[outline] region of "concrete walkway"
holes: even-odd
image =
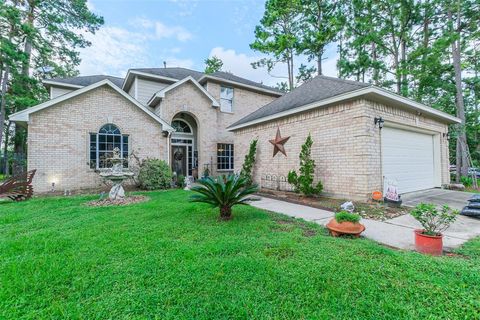
[[[361,223],[365,225],[366,229],[362,235],[383,244],[400,249],[414,250],[414,237],[413,230],[419,228],[420,224],[410,215],[405,215],[384,221],[377,221],[369,219],[362,219]],[[333,212],[269,198],[262,197],[260,201],[255,201],[251,203],[252,206],[274,212],[316,223],[322,225],[326,225],[334,215]],[[456,222],[448,229],[444,233],[444,246],[446,250],[451,250],[457,248],[470,239],[480,236],[480,220],[459,216]]]
[[[402,194],[403,205],[413,207],[421,203],[431,203],[435,204],[439,206],[447,205],[454,209],[460,210],[468,204],[468,200],[475,194],[473,193],[450,190],[435,188],[436,189],[431,189]]]

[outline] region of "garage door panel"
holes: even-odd
[[[433,137],[432,135],[393,128],[385,127],[382,131],[382,156],[383,174],[386,180],[396,181],[400,193],[404,193],[419,190],[431,188],[435,187],[434,178],[435,174],[434,163],[434,154]]]

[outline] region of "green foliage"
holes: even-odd
[[[251,141],[248,154],[245,155],[244,162],[241,170],[240,175],[246,179],[246,184],[249,186],[253,184],[253,175],[252,177],[253,168],[255,164],[255,160],[257,145],[258,139],[255,139]]]
[[[177,178],[177,187],[179,188],[183,188],[184,186],[185,176],[183,175],[178,175]]]
[[[300,30],[300,25],[298,17],[298,13],[301,7],[299,0],[267,0],[265,4],[265,11],[259,25],[255,26],[255,41],[250,44],[250,48],[256,51],[271,55],[273,58],[263,58],[256,62],[252,63],[252,68],[266,68],[269,74],[279,62],[287,64],[288,82],[288,87],[291,91],[294,87],[294,57],[299,45],[299,41],[298,37]]]
[[[355,213],[351,213],[347,211],[340,211],[335,214],[335,219],[338,223],[347,222],[358,223],[360,220],[360,215],[359,215]]]
[[[247,180],[243,177],[235,175],[230,175],[228,176],[221,176],[214,179],[208,177],[198,181],[199,186],[192,187],[192,191],[199,194],[192,195],[190,200],[193,202],[201,202],[211,204],[211,205],[220,209],[220,218],[226,220],[231,219],[232,211],[232,206],[239,204],[245,205],[250,201],[256,200],[255,198],[247,197],[259,191],[257,185],[248,185]]]
[[[461,182],[465,187],[469,187],[473,185],[473,178],[469,176],[462,176],[461,178]]]
[[[171,187],[172,176],[172,172],[170,167],[164,160],[154,159],[146,159],[141,162],[138,176],[139,184],[140,188],[147,190],[167,189]]]
[[[217,56],[213,56],[211,57],[206,59],[204,62],[206,66],[205,67],[205,71],[203,71],[207,74],[211,74],[215,72],[221,71],[221,70],[223,66],[223,61],[219,58]]]
[[[429,235],[439,235],[451,225],[456,219],[459,212],[451,209],[446,205],[439,209],[433,204],[427,204],[421,203],[411,210],[410,214],[418,221],[421,223],[424,229],[424,234]]]
[[[103,18],[91,12],[88,7],[86,0],[43,0],[41,1],[0,1],[0,86],[1,90],[0,123],[0,142],[4,142],[8,146],[11,140],[3,138],[4,128],[4,121],[11,114],[33,106],[47,99],[48,95],[40,80],[46,78],[69,76],[74,76],[78,74],[77,67],[80,63],[80,59],[78,49],[87,47],[92,44],[84,37],[89,33],[94,33],[103,23]],[[15,152],[22,153],[26,148],[26,134],[18,128],[14,132],[14,139]]]
[[[315,166],[316,168],[315,162],[311,157],[311,148],[313,144],[313,141],[310,134],[309,134],[305,142],[302,146],[302,148],[299,156],[300,160],[300,168],[299,170],[300,174],[298,174],[293,170],[288,173],[288,182],[293,185],[296,192],[300,192],[307,196],[311,196],[315,194],[320,194],[324,188],[320,180],[315,186],[313,186]]]
[[[299,69],[299,74],[296,80],[306,81],[305,75],[310,77],[312,73],[317,71],[319,75],[323,73],[322,66],[322,61],[326,46],[337,40],[345,23],[345,18],[341,1],[329,0],[301,0],[300,19],[301,32],[299,36],[298,52],[306,55],[309,62],[316,59],[317,67],[309,67],[302,65]]]

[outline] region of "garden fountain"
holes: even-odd
[[[120,148],[113,148],[113,155],[108,161],[112,162],[112,167],[105,171],[100,173],[100,177],[101,176],[106,179],[111,181],[113,185],[109,193],[109,199],[112,201],[118,200],[122,200],[125,198],[125,194],[124,189],[122,185],[124,181],[132,177],[134,173],[128,170],[123,168],[123,160],[120,156]]]

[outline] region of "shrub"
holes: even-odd
[[[180,174],[180,175],[177,176],[177,187],[179,188],[183,188],[185,185],[185,176]]]
[[[338,223],[347,222],[357,223],[360,221],[360,217],[358,214],[347,212],[349,211],[341,211],[335,214],[335,219]]]
[[[247,204],[248,201],[257,200],[257,199],[247,197],[250,195],[258,191],[258,187],[255,185],[248,186],[245,178],[238,175],[231,175],[227,177],[223,176],[213,179],[208,177],[198,181],[199,186],[192,187],[191,190],[197,193],[190,198],[190,201],[207,203],[220,209],[220,219],[227,220],[231,219],[232,211],[232,206],[239,204]]]
[[[308,196],[321,193],[323,189],[323,186],[320,180],[314,187],[313,182],[314,178],[315,162],[311,157],[311,148],[313,144],[313,141],[310,134],[309,134],[305,142],[302,146],[302,149],[299,156],[300,160],[300,168],[299,170],[300,174],[298,174],[293,170],[288,173],[288,182],[293,185],[296,192],[300,192]]]
[[[473,178],[469,176],[462,176],[461,178],[461,182],[465,187],[469,187],[473,185]]]
[[[255,162],[255,158],[258,139],[256,139],[251,141],[248,154],[245,157],[240,174],[240,175],[246,179],[246,182],[248,186],[252,185],[253,184],[253,180],[252,173]]]
[[[171,187],[172,176],[172,172],[170,167],[165,161],[157,159],[146,159],[141,162],[138,176],[139,184],[140,188],[147,190],[166,189]]]
[[[450,209],[447,205],[443,206],[441,210],[437,209],[436,205],[432,204],[427,204],[421,203],[411,210],[410,214],[418,221],[422,224],[424,230],[423,234],[430,235],[434,236],[439,235],[445,230],[455,221],[459,211]]]

